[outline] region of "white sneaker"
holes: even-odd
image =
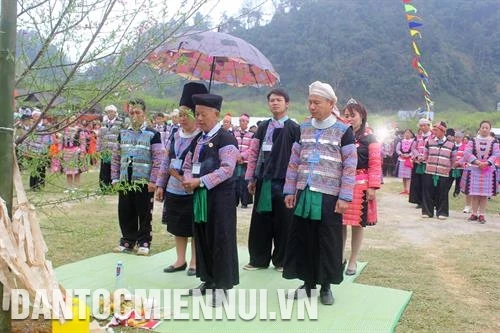
[[[131,249],[123,246],[121,245],[120,245],[113,248],[113,252],[116,253],[131,252]]]
[[[429,218],[431,217],[426,214],[422,214],[421,217],[424,218]]]
[[[468,213],[466,214],[471,213],[471,207],[469,206],[465,206],[463,212],[464,213]]]
[[[137,251],[137,255],[142,256],[148,256],[149,254],[150,249],[146,247],[139,247]]]
[[[259,270],[264,268],[260,267],[256,267],[250,264],[247,264],[243,266],[243,269],[249,271],[254,271]]]
[[[437,218],[440,220],[445,220],[449,217],[445,216],[438,216]]]

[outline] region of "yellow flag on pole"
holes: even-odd
[[[424,80],[421,80],[421,84],[424,90],[427,94],[427,95],[431,95],[430,94],[424,82],[422,81]]]
[[[415,54],[419,56],[421,55],[419,50],[415,41],[412,42],[412,43],[414,50]]]
[[[422,38],[420,31],[419,31],[415,29],[410,29],[410,35],[413,37],[417,35],[418,35],[419,38]]]

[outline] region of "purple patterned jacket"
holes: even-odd
[[[348,202],[352,201],[357,163],[357,154],[353,132],[350,126],[337,120],[333,125],[323,130],[319,130],[312,126],[311,120],[301,124],[301,138],[300,143],[295,143],[292,148],[292,153],[286,175],[284,194],[295,194],[297,190],[303,190],[308,185],[311,191],[337,196],[341,199]],[[315,151],[319,152],[319,161],[311,164],[310,160]]]

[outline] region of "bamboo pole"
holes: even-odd
[[[17,18],[17,1],[7,0],[1,0],[0,27],[0,168],[2,175],[0,178],[0,196],[5,200],[9,215],[12,216],[13,176],[13,128],[14,98],[15,57]],[[11,320],[9,311],[4,311],[0,309],[0,332],[11,332]],[[3,295],[3,285],[0,284],[0,295]]]

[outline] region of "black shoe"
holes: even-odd
[[[192,268],[190,267],[187,272],[187,275],[190,276],[195,276],[196,274],[196,268]]]
[[[324,305],[333,305],[334,303],[334,298],[332,293],[330,287],[322,287],[320,290],[320,302]]]
[[[176,267],[172,265],[169,266],[164,269],[163,272],[167,273],[171,273],[179,271],[184,271],[186,269],[187,265],[187,263],[184,263],[184,264],[178,267]]]
[[[212,289],[214,288],[213,284],[205,282],[204,282],[199,285],[199,286],[195,288],[189,289],[189,296],[193,296],[195,294],[205,295],[207,291],[207,290]]]
[[[294,291],[293,295],[293,299],[296,300],[301,298],[305,295],[310,298],[311,296],[311,289],[310,287],[306,287],[306,285],[301,285]]]
[[[225,289],[213,289],[212,299],[211,306],[215,308],[221,306],[223,302],[223,299],[226,298],[227,300],[227,290]]]

